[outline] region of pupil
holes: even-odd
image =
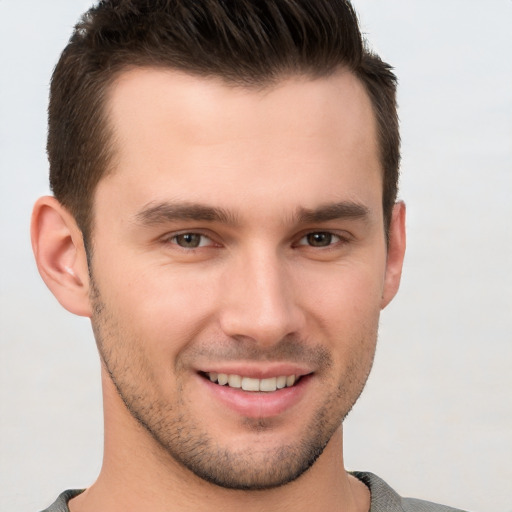
[[[185,233],[187,234],[178,235],[176,239],[177,242],[180,246],[188,248],[195,248],[199,246],[200,242],[200,235],[192,233]]]
[[[308,235],[308,243],[312,246],[318,247],[322,247],[329,246],[332,240],[332,236],[330,233],[320,232],[318,233],[312,233]]]

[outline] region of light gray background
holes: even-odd
[[[390,482],[399,492],[482,512],[512,511],[512,19],[512,0],[439,0],[355,0],[355,5],[373,47],[395,66],[400,79],[400,116],[402,121],[403,155],[401,196],[408,204],[408,250],[401,293],[384,314],[374,371],[361,400],[346,423],[346,462],[350,469],[372,470]],[[1,278],[0,315],[2,369],[0,387],[0,510],[38,510],[50,503],[62,489],[90,485],[100,468],[102,447],[99,365],[88,322],[64,312],[44,287],[32,261],[28,230],[31,206],[38,195],[47,192],[47,162],[44,154],[47,92],[50,73],[78,15],[91,4],[85,0],[0,0],[0,53]]]

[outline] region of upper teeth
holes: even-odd
[[[216,382],[220,385],[227,385],[233,388],[240,388],[246,391],[255,391],[270,392],[287,387],[293,386],[296,381],[296,375],[285,376],[281,376],[263,379],[252,378],[243,376],[212,372],[209,372],[207,375],[212,382]]]

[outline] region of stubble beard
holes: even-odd
[[[186,394],[177,385],[176,400],[172,403],[157,394],[151,366],[139,340],[131,338],[123,330],[101,299],[99,291],[91,275],[91,300],[93,307],[92,325],[102,362],[125,406],[132,416],[149,434],[156,443],[164,460],[169,456],[176,462],[203,480],[226,489],[252,491],[270,489],[285,485],[297,479],[314,464],[361,394],[373,363],[373,348],[368,360],[363,363],[356,358],[347,366],[345,373],[331,389],[303,431],[301,437],[288,444],[269,449],[264,446],[264,436],[272,436],[273,420],[247,418],[244,423],[246,430],[254,433],[256,442],[240,450],[222,446],[208,434],[208,426],[187,415]],[[318,347],[306,349],[307,354],[317,362],[327,374],[332,364],[332,357],[324,347]],[[280,350],[289,351],[292,344],[285,342]],[[262,441],[263,449],[258,450],[258,440]]]

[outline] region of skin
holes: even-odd
[[[105,451],[103,467],[97,482],[70,503],[71,511],[172,510],[321,510],[361,511],[370,509],[367,487],[343,471],[341,422],[361,394],[373,361],[380,310],[388,304],[398,289],[405,246],[405,206],[399,202],[393,210],[389,242],[386,246],[382,207],[382,179],[372,107],[361,83],[347,71],[317,80],[293,77],[263,90],[230,87],[216,79],[197,78],[172,71],[136,69],[123,73],[111,90],[109,101],[110,122],[115,134],[115,170],[101,180],[95,193],[91,267],[89,274],[81,234],[72,217],[54,198],[41,198],[35,206],[32,232],[34,249],[42,277],[65,308],[91,318],[102,362],[105,421]],[[263,377],[296,372],[304,377],[293,400],[279,400],[277,409],[265,393],[243,411],[224,402],[221,387],[204,379],[204,372],[226,370]]]

